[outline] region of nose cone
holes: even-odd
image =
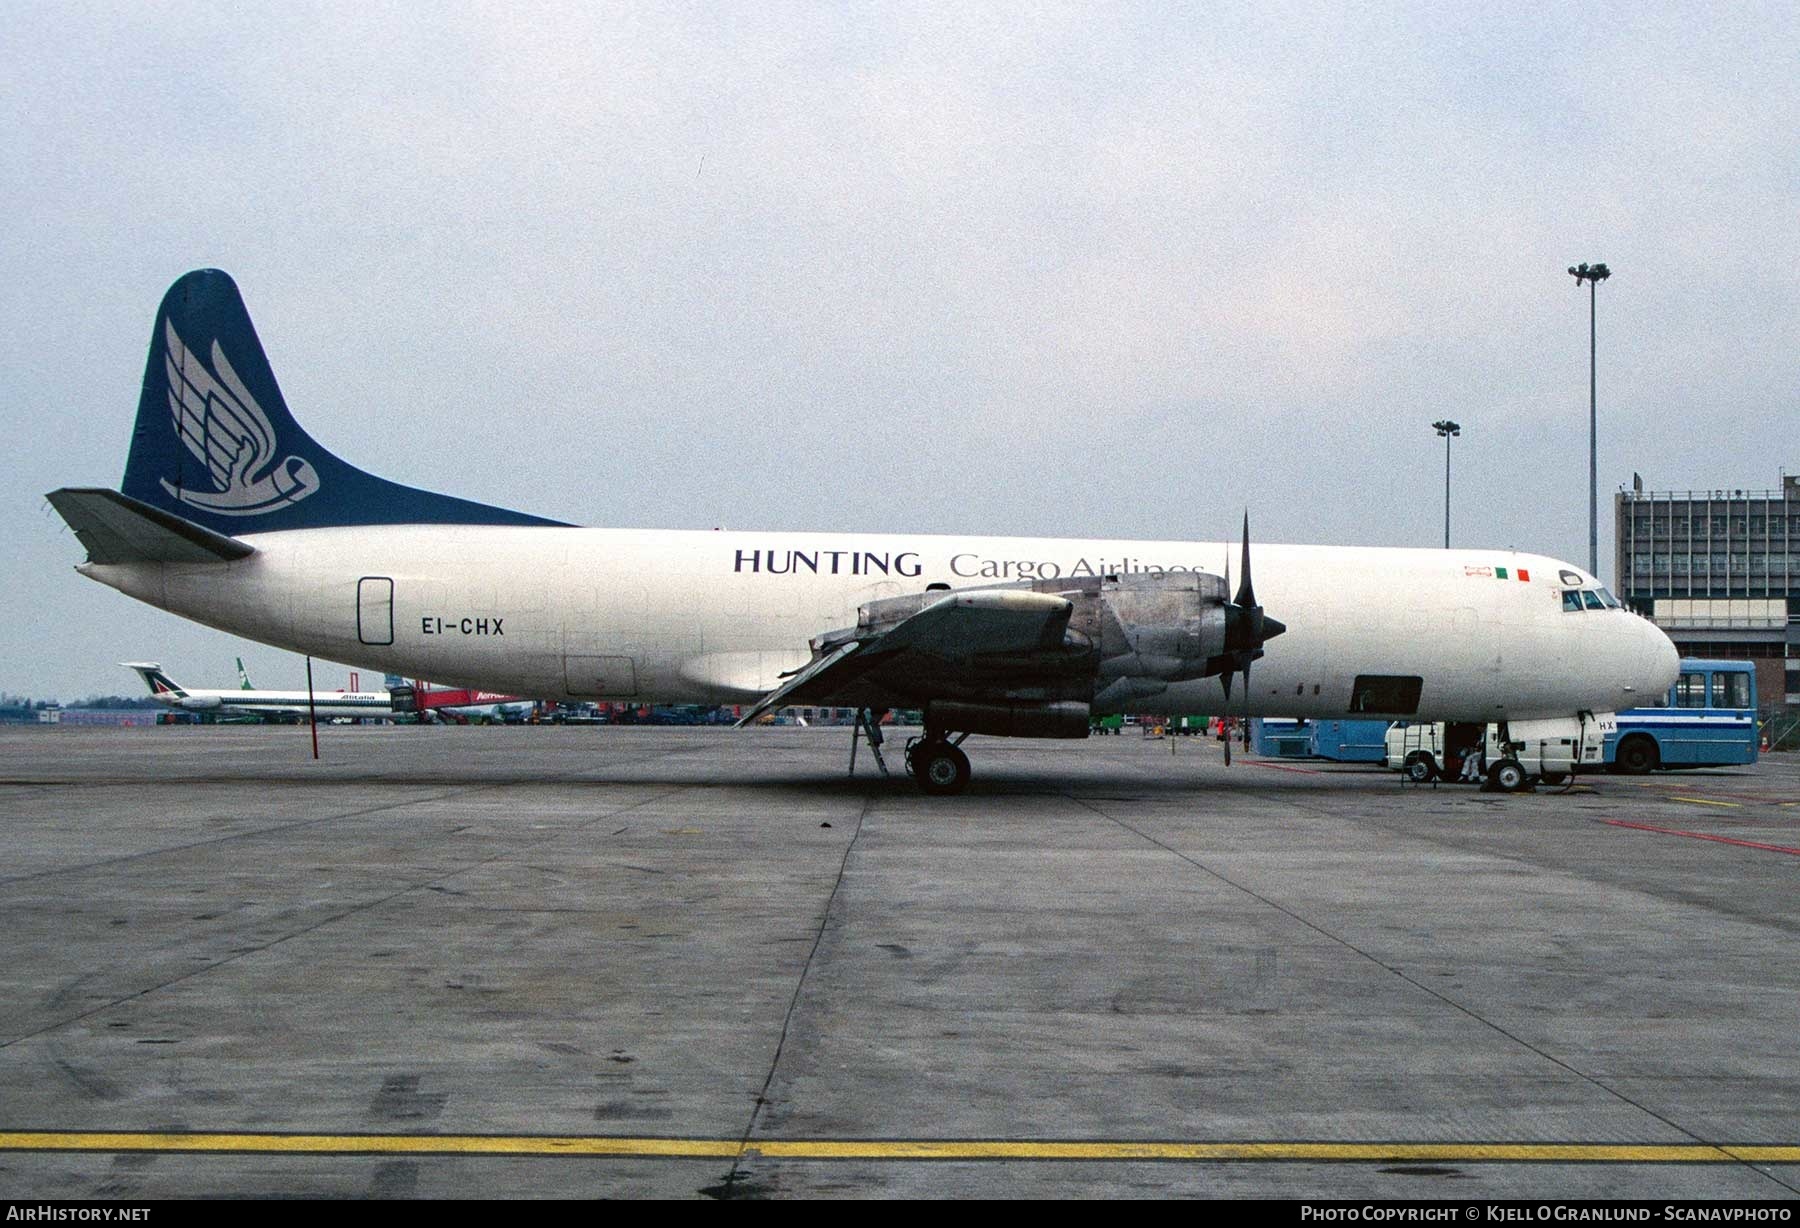
[[[1679,653],[1667,634],[1648,620],[1639,618],[1637,622],[1636,631],[1640,643],[1633,691],[1624,707],[1652,705],[1672,687],[1679,672]]]

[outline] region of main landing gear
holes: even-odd
[[[971,774],[970,762],[959,746],[968,735],[962,733],[953,739],[945,732],[928,729],[924,736],[910,740],[905,749],[906,767],[925,793],[932,795],[951,795],[966,790]]]
[[[928,728],[923,736],[910,739],[904,748],[905,768],[925,793],[932,795],[954,795],[966,790],[971,774],[969,759],[960,748],[968,733],[952,735],[943,730]],[[866,741],[882,777],[890,776],[882,753],[883,737],[880,721],[887,715],[885,710],[859,709],[852,732],[849,774],[854,777],[859,744]]]

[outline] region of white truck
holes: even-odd
[[[1505,792],[1517,792],[1538,783],[1564,785],[1576,769],[1603,767],[1606,734],[1617,729],[1614,713],[1599,713],[1567,718],[1492,723],[1488,725],[1398,722],[1388,730],[1386,766],[1404,772],[1411,781],[1422,783],[1440,779],[1483,783]]]

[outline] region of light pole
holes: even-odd
[[[1578,288],[1584,281],[1590,284],[1590,548],[1589,572],[1597,577],[1597,416],[1596,375],[1597,365],[1596,334],[1597,284],[1610,276],[1610,271],[1605,263],[1590,265],[1583,263],[1567,270],[1576,280]]]
[[[1450,546],[1450,439],[1455,436],[1460,436],[1460,423],[1447,419],[1437,421],[1432,424],[1438,435],[1444,439],[1446,448],[1445,477],[1445,518],[1444,545],[1447,550]]]

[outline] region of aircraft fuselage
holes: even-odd
[[[675,531],[472,525],[374,525],[242,535],[256,552],[236,562],[84,564],[82,572],[146,602],[232,633],[327,659],[534,697],[709,703],[752,703],[809,660],[808,640],[855,622],[860,604],[941,584],[962,590],[1029,580],[1173,570],[1224,572],[1234,547],[1218,543],[934,536]],[[1668,686],[1676,671],[1674,645],[1648,621],[1621,609],[1567,611],[1563,590],[1599,587],[1593,577],[1551,557],[1500,551],[1267,545],[1256,546],[1258,600],[1288,628],[1253,666],[1248,710],[1269,716],[1330,717],[1369,711],[1366,679],[1418,678],[1418,716],[1446,720],[1525,719],[1631,707]],[[1209,676],[1111,707],[1117,712],[1224,712],[1220,678]],[[1234,690],[1230,711],[1242,711],[1243,692]]]

